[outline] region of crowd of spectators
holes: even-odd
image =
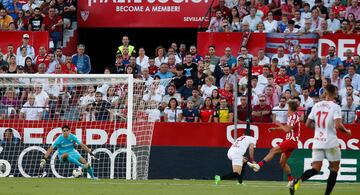
[[[284,33],[297,33],[302,34],[313,33],[317,33],[321,36],[325,34],[337,33],[352,34],[360,34],[360,8],[358,0],[281,0],[252,0],[248,1],[244,0],[219,0],[218,5],[214,6],[212,10],[213,14],[210,21],[207,32],[264,32],[271,33],[275,32]]]
[[[77,1],[73,0],[28,0],[24,1],[18,0],[0,0],[0,31],[48,31],[51,39],[51,48],[57,48],[58,44],[62,42],[63,30],[72,28],[72,23],[76,21],[76,13]]]
[[[196,45],[191,45],[172,43],[166,47],[160,45],[154,49],[154,55],[148,55],[144,48],[131,45],[129,37],[124,35],[121,45],[116,49],[114,65],[104,68],[104,74],[130,74],[136,79],[134,99],[136,120],[176,122],[234,122],[234,106],[238,109],[237,118],[238,122],[246,121],[247,82],[251,79],[251,108],[252,122],[286,122],[287,102],[290,98],[298,101],[301,119],[305,120],[314,103],[318,102],[324,92],[323,87],[331,83],[338,88],[338,103],[342,106],[344,123],[358,122],[357,116],[360,102],[360,57],[348,49],[344,60],[337,57],[335,47],[330,47],[326,56],[319,56],[317,48],[313,47],[310,54],[304,54],[300,45],[295,46],[295,51],[289,56],[283,46],[278,46],[276,55],[267,57],[263,48],[254,53],[249,53],[245,45],[241,47],[236,57],[229,46],[223,51],[216,52],[216,47],[212,45],[208,46],[208,51],[204,56],[198,55]],[[20,116],[19,119],[36,120],[60,118],[66,120],[91,121],[112,121],[126,118],[126,98],[127,86],[102,83],[91,85],[71,85],[69,81],[64,79],[53,79],[25,78],[18,81],[25,86],[1,87],[0,119]],[[76,54],[70,56],[63,55],[60,46],[53,52],[47,51],[45,46],[41,46],[37,52],[28,42],[29,35],[24,33],[21,46],[16,49],[10,43],[5,54],[0,53],[0,73],[15,74],[33,73],[44,74],[88,74],[91,70],[90,57],[85,54],[85,46],[79,43]],[[313,19],[314,13],[325,9],[316,6],[312,11],[305,9],[307,1],[294,6],[290,0],[286,3],[274,1],[267,5],[262,0],[241,7],[245,1],[239,0],[242,16],[237,20],[243,27],[247,16],[250,16],[248,25],[254,25],[252,14],[257,15],[259,10],[264,10],[259,18],[278,18],[285,15],[282,22],[300,12],[300,18],[305,22]],[[359,8],[353,1],[336,16],[342,20],[352,14],[359,19]],[[227,20],[230,12],[221,4],[225,2],[221,0],[215,12]],[[285,32],[289,23],[276,23],[277,27],[268,32]],[[340,2],[336,0],[324,8],[330,10]],[[250,79],[247,75],[249,62],[253,65]],[[328,15],[323,13],[317,19],[323,21]],[[306,15],[312,19],[302,18],[303,7]],[[290,6],[287,13],[284,5]],[[356,30],[356,23],[351,27]],[[239,90],[234,92],[235,85]],[[224,53],[218,57],[216,53]],[[231,19],[229,24],[236,20]],[[264,21],[265,30],[267,25]],[[235,100],[238,104],[234,105]]]

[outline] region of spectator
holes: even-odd
[[[62,32],[63,22],[62,18],[56,13],[57,9],[54,7],[50,7],[48,11],[48,15],[46,16],[45,16],[41,29],[43,31],[48,31],[51,39],[52,39],[54,46],[54,48],[57,48],[59,43],[57,42],[61,41],[61,36]]]
[[[200,110],[199,111],[199,122],[213,122],[213,114],[215,110],[213,105],[212,100],[210,97],[207,97],[204,102]]]
[[[283,123],[287,123],[287,117],[288,117],[287,113],[288,109],[286,101],[287,103],[287,101],[285,97],[281,97],[279,103],[279,105],[274,107],[272,110],[272,121],[275,122]]]
[[[258,51],[258,57],[257,55],[258,61],[258,65],[262,66],[266,65],[270,65],[270,58],[266,56],[265,55],[263,47],[262,49],[261,47]]]
[[[76,18],[76,3],[73,2],[75,1],[65,1],[64,3],[64,0],[57,0],[55,6],[58,10],[58,14],[60,15],[63,20],[65,30],[66,29],[70,29],[71,28],[72,20],[73,22]]]
[[[199,109],[202,104],[203,106],[204,100],[200,95],[200,92],[198,88],[193,88],[192,91],[192,96],[188,97],[188,99],[186,99],[194,102],[194,108]]]
[[[291,91],[291,95],[294,96],[299,96],[301,93],[301,86],[297,84],[296,83],[295,78],[294,76],[290,76],[289,78],[289,82],[288,84],[283,86],[283,94],[286,90],[290,90]]]
[[[180,87],[179,88],[177,87],[179,90],[178,91],[181,95],[182,99],[186,100],[192,95],[193,87],[194,89],[193,82],[192,78],[189,77],[187,78],[183,76],[184,77],[186,81],[185,82],[185,86],[184,84],[180,85]]]
[[[189,99],[186,103],[186,107],[187,108],[183,109],[183,121],[186,122],[198,122],[199,116],[199,110],[195,108],[194,107],[194,102],[190,100]]]
[[[34,10],[34,16],[29,19],[28,26],[28,30],[31,31],[40,31],[43,23],[44,19],[41,14],[39,6],[38,8],[37,6]]]
[[[143,68],[148,68],[149,66],[149,62],[148,64],[149,58],[149,57],[145,55],[145,49],[142,47],[140,47],[138,51],[139,55],[136,59],[136,64],[140,65]]]
[[[130,56],[129,61],[129,63],[127,67],[130,67],[128,66],[132,67],[133,71],[134,71],[134,75],[136,76],[141,74],[141,66],[136,63],[136,57],[134,56]]]
[[[268,87],[269,85],[272,86],[273,90],[273,92],[277,93],[277,94],[279,97],[282,93],[281,88],[278,84],[273,81],[275,81],[273,75],[269,75],[267,78],[268,82],[268,86],[267,84]]]
[[[1,144],[3,145],[10,144],[18,144],[22,141],[20,139],[14,136],[13,131],[11,128],[6,128],[8,129],[5,129],[3,137],[3,140],[1,140]]]
[[[187,77],[191,76],[191,72],[193,71],[197,71],[197,63],[196,65],[193,61],[192,63],[192,55],[189,53],[188,52],[185,56],[184,63],[183,62],[183,67],[185,71],[185,76]]]
[[[35,104],[39,106],[41,107],[39,108],[43,108],[43,114],[42,118],[44,119],[48,119],[49,115],[49,100],[50,102],[49,95],[43,89],[43,84],[41,83],[36,83],[35,86],[35,94],[34,92],[35,100]]]
[[[305,20],[303,17],[302,19],[301,12],[300,10],[295,10],[294,14],[294,18],[291,19],[294,21],[295,28],[297,28],[299,30],[304,26]]]
[[[126,66],[127,65],[123,64],[123,58],[121,54],[117,54],[116,57],[114,67],[113,65],[111,69],[113,70],[110,72],[117,74],[125,74]]]
[[[27,54],[27,49],[26,47],[22,47],[21,50],[21,54],[16,56],[16,63],[17,65],[21,65],[23,66],[26,64],[24,64],[26,57],[32,57],[28,55]]]
[[[257,9],[254,7],[253,6],[250,10],[250,14],[244,17],[243,19],[243,23],[246,22],[250,25],[250,27],[249,25],[251,31],[255,31],[256,29],[257,24],[261,22],[262,21],[260,17],[256,16]]]
[[[345,53],[345,58],[346,56],[345,60],[342,61],[343,66],[346,68],[348,68],[348,66],[354,63],[353,58],[353,53],[351,49],[347,49]],[[356,67],[357,69],[357,66]]]
[[[224,66],[226,67],[223,67],[223,75],[220,79],[220,89],[224,89],[226,83],[230,83],[233,87],[236,83],[236,79],[237,80],[235,76],[230,73],[230,68],[228,66]]]
[[[295,28],[295,22],[294,20],[290,20],[288,21],[288,25],[287,27],[284,31],[284,33],[289,33],[287,34],[294,33],[298,33],[299,31],[299,29],[297,28]]]
[[[212,84],[214,84],[214,78],[213,76],[209,76],[205,78],[205,83],[206,84],[202,85],[200,92],[201,90],[202,96],[205,100],[206,97],[211,97],[212,92],[215,88],[216,89],[218,88]]]
[[[290,76],[286,75],[286,70],[285,66],[282,66],[280,69],[278,74],[275,79],[275,83],[282,87],[283,86],[289,83],[289,77]]]
[[[356,0],[351,0],[351,5],[346,8],[346,12],[345,17],[348,18],[348,16],[350,13],[354,14],[354,15],[356,19],[356,20],[360,20],[360,9],[358,5],[358,1]]]
[[[239,12],[236,6],[235,6],[231,8],[231,13],[229,19],[229,24],[232,32],[240,32],[241,30],[241,20]]]
[[[341,24],[341,28],[336,31],[335,33],[342,34],[352,34],[355,32],[350,28],[349,23],[349,21],[345,20],[343,20]]]
[[[207,75],[204,72],[204,65],[203,61],[199,61],[197,68],[197,71],[193,70],[191,73],[191,77],[193,80],[195,88],[196,87],[200,89],[203,84],[205,84],[205,79]]]
[[[341,98],[345,97],[347,92],[347,87],[350,86],[351,86],[352,89],[350,90],[355,92],[353,93],[357,95],[358,95],[358,91],[356,89],[354,90],[352,85],[351,82],[352,84],[352,79],[349,77],[345,78],[342,80],[344,81],[339,89],[338,93]]]
[[[154,101],[158,103],[158,104],[160,103],[162,99],[165,94],[165,89],[163,85],[162,86],[158,80],[154,80],[154,81],[150,87],[148,87],[144,93],[143,99],[145,102],[149,102]]]
[[[35,65],[32,60],[31,57],[27,57],[26,59],[25,57],[25,62],[24,69],[25,73],[34,74],[36,69],[35,70]]]
[[[218,89],[214,89],[213,91],[212,89],[211,97],[213,104],[215,108],[219,106],[220,104],[220,95],[218,91]]]
[[[298,63],[297,68],[297,74],[295,76],[296,84],[300,85],[302,87],[300,88],[308,87],[309,81],[309,75],[305,73],[304,69],[304,65],[302,63]]]
[[[159,66],[158,68],[155,64],[155,59],[153,57],[149,57],[148,64],[149,62],[149,68],[148,66],[149,72],[149,73],[152,77],[153,76],[158,72]]]
[[[9,25],[12,21],[13,23],[13,19],[9,14],[8,16],[7,12],[5,8],[0,8],[0,30],[7,30],[9,29]]]
[[[270,123],[271,121],[271,112],[272,108],[268,105],[266,104],[266,100],[264,95],[261,95],[259,98],[259,105],[255,105],[252,110],[252,122],[259,122]]]
[[[35,54],[33,46],[29,45],[29,38],[30,38],[28,34],[23,34],[22,45],[17,48],[16,56],[21,56],[21,48],[24,48],[25,47],[27,52],[26,55],[29,55],[33,60],[35,56]]]
[[[168,71],[169,68],[167,63],[162,63],[160,67],[159,73],[158,71],[155,75],[155,76],[159,76],[161,80],[162,79],[168,79],[174,77],[174,74]]]
[[[321,73],[321,69],[320,65],[316,65],[314,68],[314,72],[313,76],[314,76],[317,88],[321,88],[322,84],[322,79],[323,77]]]
[[[15,29],[13,30],[18,31],[23,31],[28,29],[28,18],[26,18],[25,13],[26,12],[22,10],[18,10],[16,14],[17,14],[14,18],[13,16],[14,21],[13,24],[15,25]],[[12,29],[8,29],[11,30],[12,30]],[[10,26],[8,27],[10,28]],[[9,13],[9,10],[8,11]],[[15,10],[14,11],[15,13]]]
[[[2,96],[1,105],[4,107],[5,111],[5,115],[1,118],[8,118],[15,114],[17,114],[17,111],[19,107],[19,101],[17,95],[16,97],[15,89],[12,87],[7,87],[5,93],[3,97]]]
[[[159,122],[160,120],[160,116],[161,114],[159,109],[158,108],[158,102],[153,100],[151,100],[149,104],[150,106],[150,108],[145,110],[145,113],[148,114],[148,122]]]
[[[56,48],[55,55],[55,60],[58,61],[59,64],[65,64],[67,56],[63,55],[63,52],[61,47],[57,47],[59,48]]]
[[[46,70],[49,66],[50,60],[50,58],[47,53],[45,46],[40,46],[39,49],[39,54],[36,56],[34,60],[35,64],[35,71],[37,72],[39,64],[44,63],[46,66]]]
[[[4,60],[9,63],[10,59],[10,56],[14,55],[15,57],[16,55],[14,52],[14,48],[13,44],[8,44],[7,47],[7,53],[3,55],[3,60]]]
[[[347,8],[343,5],[342,4],[341,0],[334,0],[334,2],[331,8],[331,10],[329,14],[330,19],[331,18],[330,14],[333,13],[334,13],[334,17],[336,18],[343,19],[345,15],[346,9]]]
[[[48,54],[50,60],[48,68],[46,72],[47,74],[51,74],[54,73],[55,69],[55,66],[60,63],[55,59],[55,55],[53,53],[49,53],[51,54]]]
[[[270,107],[274,107],[274,106],[278,105],[279,101],[279,98],[277,93],[276,93],[271,85],[270,85],[265,88],[265,94],[264,92],[265,96],[266,104],[270,106]]]
[[[268,11],[267,19],[264,21],[265,31],[269,33],[276,32],[277,32],[278,27],[278,23],[275,19],[274,21],[273,14],[273,13],[271,10],[269,13]]]
[[[111,106],[111,105],[108,101],[104,100],[103,99],[103,94],[100,92],[96,92],[95,95],[95,102],[92,103],[92,106],[94,114],[96,121],[105,121],[109,120],[110,116],[110,114],[109,110]]]
[[[312,27],[311,19],[306,19],[304,25],[300,30],[299,33],[300,35],[307,34],[315,32],[314,28],[313,30]]]
[[[35,8],[39,8],[40,6],[39,2],[34,0],[29,0],[27,3],[22,6],[22,9],[25,11],[30,11],[31,15],[32,13],[33,15]]]
[[[134,68],[133,67],[128,65],[125,70],[125,74],[129,74],[133,75],[133,78],[136,78],[137,76],[137,75]]]
[[[240,103],[237,108],[238,116],[238,120],[236,121],[241,122],[246,122],[247,118],[247,96],[245,95],[241,95],[240,98]]]
[[[4,66],[8,66],[10,64],[8,62],[3,59],[3,55],[0,51],[0,67]]]
[[[167,58],[166,60],[165,58],[165,62],[168,63],[168,59],[170,55],[173,55],[175,60],[174,63],[175,64],[181,64],[183,59],[182,59],[177,55],[176,54],[175,49],[171,47],[169,49],[168,47]]]
[[[292,76],[293,76],[297,75],[298,71],[296,65],[296,63],[294,59],[290,59],[289,66],[287,67],[286,68],[287,75]]]
[[[182,119],[182,111],[176,98],[171,98],[168,102],[167,106],[164,111],[164,121],[167,122],[180,122]]]
[[[145,82],[145,86],[148,87],[152,84],[154,80],[153,77],[151,77],[149,73],[149,69],[147,68],[142,68],[142,75],[138,75],[142,78],[140,79]]]
[[[319,34],[320,37],[327,34],[331,34],[334,33],[334,32],[328,29],[328,25],[326,21],[324,20],[322,20],[320,24],[320,28],[318,30],[314,31]]]
[[[342,113],[343,123],[346,124],[350,124],[354,122],[355,120],[355,111],[358,105],[354,103],[354,100],[352,96],[347,96],[346,99],[346,104],[342,106]]]
[[[328,64],[328,59],[324,56],[322,57],[321,58],[321,75],[322,75],[326,78],[330,78],[333,71],[334,67],[333,65]]]
[[[312,47],[310,52],[310,57],[306,60],[306,64],[308,64],[310,68],[310,72],[313,73],[314,73],[314,68],[316,65],[320,65],[321,64],[321,60],[318,56],[318,51],[316,47]]]
[[[61,65],[63,75],[64,74],[77,74],[77,70],[76,66],[72,63],[72,58],[68,56],[67,55],[65,63]]]
[[[41,105],[36,104],[34,94],[29,94],[27,100],[27,101],[23,106],[20,111],[20,120],[40,120],[42,116],[42,112],[43,110],[41,107]]]
[[[347,99],[348,101],[347,97],[351,96],[352,98],[352,102],[353,100],[354,104],[358,105],[360,104],[360,100],[359,96],[355,95],[354,90],[354,89],[350,84],[350,86],[345,87],[346,91],[345,95],[342,95],[341,105],[344,106],[348,104]]]
[[[353,58],[353,64],[356,68],[356,73],[360,74],[360,55],[358,54],[359,55],[355,55]]]
[[[339,76],[339,70],[336,68],[334,68],[332,72],[332,75],[330,79],[331,79],[331,84],[335,86],[339,89],[341,89],[343,85],[343,81]]]
[[[284,46],[278,46],[277,50],[277,54],[273,55],[271,59],[276,58],[278,59],[278,62],[279,66],[288,66],[289,64],[290,59],[289,59],[288,55],[284,53],[285,49]]]
[[[167,103],[169,103],[170,99],[175,98],[176,98],[176,99],[178,103],[178,105],[181,105],[182,101],[181,95],[180,94],[176,92],[176,86],[174,85],[170,85],[167,90],[168,94],[164,96],[163,95],[162,102],[162,107],[165,108]]]
[[[233,112],[232,107],[228,105],[227,100],[225,98],[221,98],[220,101],[220,105],[215,109],[214,116],[214,122],[227,123],[233,122]]]
[[[80,102],[80,106],[82,107],[86,107],[86,106],[95,102],[95,87],[91,85],[89,85],[88,87],[87,85],[87,89],[84,93],[82,97],[81,96],[79,100]]]
[[[207,32],[220,32],[223,24],[223,19],[222,14],[220,10],[217,10],[215,16],[216,17],[211,17]]]
[[[215,53],[216,52],[215,47],[214,45],[210,45],[208,48],[208,52],[210,56],[210,65],[214,65],[215,66],[219,64],[220,62],[220,57],[216,56]]]
[[[176,58],[175,60],[176,55],[175,54],[172,54],[168,55],[168,56],[166,60],[169,67],[171,73],[172,72],[174,74],[176,74],[176,70],[177,66],[182,65],[177,63],[176,62]]]
[[[329,30],[333,32],[333,33],[340,29],[340,22],[336,17],[334,12],[332,10],[329,14],[329,19],[326,20],[327,24]],[[340,2],[339,0],[335,0],[336,3],[336,1]]]
[[[258,0],[256,6],[255,6],[257,10],[257,11],[256,15],[260,17],[261,17],[262,20],[265,19],[269,11],[269,10],[268,6],[264,4],[264,0]]]
[[[127,36],[123,36],[122,39],[122,45],[118,47],[117,54],[121,54],[124,55],[124,54],[123,50],[125,46],[128,50],[127,49],[128,53],[128,54],[133,55],[131,54],[136,53],[135,47],[129,44],[130,42],[129,37]]]
[[[316,6],[312,7],[312,12],[313,10],[317,10],[317,11],[320,15],[321,18],[324,19],[328,17],[328,11],[327,6],[326,8],[323,4],[323,1],[321,0],[315,0],[315,5]]]
[[[288,18],[286,14],[283,14],[281,17],[281,21],[278,22],[278,27],[277,31],[281,33],[283,33],[288,26]]]
[[[77,53],[72,56],[72,63],[75,64],[79,74],[89,74],[91,70],[91,63],[90,58],[87,54],[83,53],[85,52],[85,45],[81,44],[80,43],[77,47]]]
[[[360,90],[360,75],[356,73],[356,69],[354,65],[350,65],[348,68],[348,74],[344,76],[343,80],[344,79],[348,77],[350,77],[352,81],[351,84],[354,88],[355,89],[358,91]]]
[[[192,59],[192,61],[195,63],[199,63],[198,62],[203,60],[203,58],[197,53],[197,49],[195,45],[190,45],[189,51],[192,56],[193,61]]]
[[[225,6],[225,0],[219,0],[219,2],[216,6],[212,7],[212,12],[216,12],[214,13],[220,12],[221,16],[225,18],[228,18],[226,17],[230,16],[230,10],[229,8]]]
[[[334,67],[338,67],[341,63],[342,65],[342,62],[340,58],[335,55],[335,48],[334,46],[330,46],[328,50],[327,63],[334,66]]]
[[[313,106],[314,102],[313,104],[313,100],[309,95],[309,88],[303,88],[302,91],[302,95],[299,95],[300,99],[301,99],[300,106],[305,108],[306,110]]]
[[[15,56],[10,56],[10,61],[7,67],[8,67],[8,73],[13,74],[15,74],[17,70],[17,61]],[[20,63],[22,64],[18,64],[23,66],[24,65],[23,63],[25,62]]]

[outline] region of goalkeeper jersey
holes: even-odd
[[[53,147],[58,149],[58,151],[60,154],[62,153],[74,151],[75,142],[78,145],[82,144],[81,143],[77,138],[75,135],[70,133],[68,137],[66,138],[62,135],[61,135],[56,139],[52,145]]]

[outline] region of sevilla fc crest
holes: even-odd
[[[89,11],[81,11],[81,19],[82,17],[83,21],[86,21],[88,19],[89,15]]]

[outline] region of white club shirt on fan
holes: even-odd
[[[20,113],[23,113],[24,115],[24,119],[27,120],[40,120],[40,114],[43,110],[39,105],[35,104],[32,106],[28,103],[30,102],[26,102],[23,106],[23,108],[21,108]]]

